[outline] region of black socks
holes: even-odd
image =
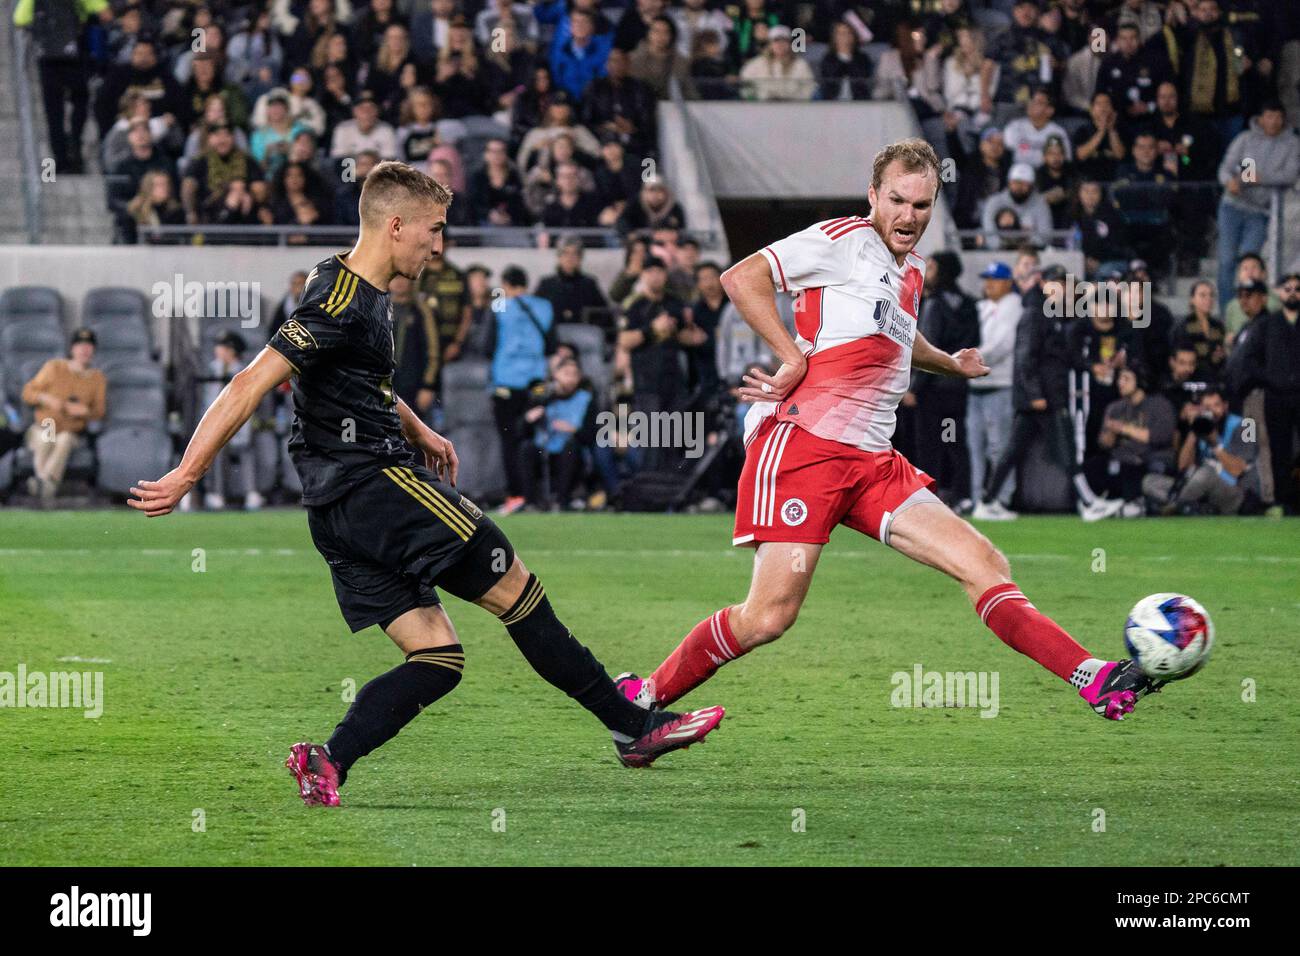
[[[464,664],[463,645],[456,644],[411,652],[403,664],[371,680],[359,692],[326,745],[331,758],[343,774],[356,761],[392,738],[424,708],[452,691],[461,680]]]
[[[578,642],[556,616],[536,575],[531,575],[518,601],[499,618],[527,661],[542,678],[571,697],[594,715],[612,732],[631,738],[639,737],[647,726],[650,714],[624,697],[588,648]]]

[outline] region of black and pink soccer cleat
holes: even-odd
[[[297,781],[300,795],[307,806],[339,806],[338,788],[341,782],[338,769],[321,746],[305,742],[300,742],[293,745],[285,764]]]

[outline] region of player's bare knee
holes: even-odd
[[[745,626],[743,632],[735,635],[743,647],[749,648],[772,642],[778,639],[794,624],[798,614],[798,606],[790,603],[767,604],[744,614]]]

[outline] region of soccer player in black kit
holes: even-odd
[[[139,481],[128,504],[152,518],[170,513],[210,467],[217,453],[245,422],[267,392],[292,377],[295,414],[289,449],[301,481],[312,539],[329,566],[342,615],[353,632],[378,623],[406,657],[401,665],[365,684],[326,744],[295,743],[286,762],[307,805],[338,806],[338,791],[353,763],[392,738],[423,709],[453,690],[461,679],[465,654],[436,588],[484,608],[499,617],[528,662],[546,681],[569,694],[613,732],[620,762],[645,767],[664,754],[703,739],[725,716],[720,706],[682,714],[645,710],[625,698],[596,659],[558,620],[537,577],[527,570],[497,526],[455,488],[458,463],[452,444],[430,429],[393,393],[394,351],[388,284],[396,274],[414,280],[440,249],[452,192],[422,173],[400,162],[384,162],[366,176],[359,202],[361,232],[352,250],[319,263],[308,278],[302,302],[258,356],[228,384],[200,421],[179,466],[156,481]]]

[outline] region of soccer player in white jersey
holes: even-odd
[[[782,635],[792,626],[808,591],[821,552],[836,524],[844,524],[959,581],[983,622],[1004,642],[1070,683],[1098,714],[1117,721],[1132,710],[1138,698],[1157,688],[1132,661],[1099,660],[1027,600],[1012,580],[1007,559],[986,537],[952,511],[932,491],[933,479],[912,465],[890,445],[898,403],[906,391],[912,369],[973,379],[989,373],[976,348],[948,354],[931,346],[916,328],[925,262],[913,252],[930,219],[939,188],[939,160],[929,144],[913,138],[889,145],[875,156],[869,192],[870,218],[851,216],[821,222],[760,250],[729,269],[721,280],[745,321],[761,335],[781,364],[773,375],[754,368],[739,393],[754,404],[746,419],[746,458],[739,484],[733,544],[756,548],[752,583],[745,602],[723,608],[701,621],[648,679],[623,674],[618,683],[628,697],[645,706],[666,706],[698,686],[725,664]],[[795,293],[796,337],[789,335],[778,316],[775,292]]]

